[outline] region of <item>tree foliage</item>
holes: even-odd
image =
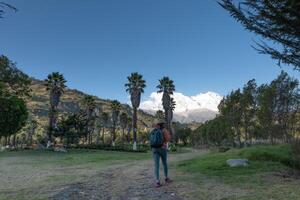
[[[242,90],[238,89],[233,91],[222,100],[218,107],[220,112],[219,116],[212,120],[207,122],[199,127],[195,132],[195,143],[206,144],[211,143],[217,145],[232,143],[234,146],[237,142],[241,147],[244,144],[250,144],[255,140],[266,140],[272,143],[281,142],[289,143],[295,137],[299,134],[300,126],[299,122],[300,118],[300,95],[299,82],[297,79],[290,77],[287,73],[282,71],[270,84],[264,84],[258,87],[254,79],[247,82],[244,86]]]
[[[231,16],[235,18],[239,22],[248,30],[261,36],[266,41],[256,42],[257,46],[256,48],[259,53],[270,55],[273,59],[277,60],[281,63],[289,64],[293,65],[295,69],[300,70],[300,4],[299,0],[226,0],[222,0],[218,3],[229,12]],[[269,41],[270,41],[276,44],[271,46]]]
[[[24,99],[29,96],[30,92],[29,86],[30,80],[27,75],[26,75],[17,68],[15,63],[9,60],[6,56],[2,55],[0,58],[0,136],[9,136],[14,134],[18,132],[24,126],[27,119],[28,115],[26,104]]]
[[[10,10],[15,12],[18,10],[13,6],[4,2],[0,2],[0,18],[3,18],[3,15],[8,11],[6,10]]]
[[[26,97],[30,95],[30,90],[31,92],[29,85],[31,81],[30,81],[29,77],[16,67],[16,63],[13,62],[3,55],[1,55],[0,58],[0,84],[2,88],[2,93],[7,93],[15,95],[19,97]]]
[[[23,99],[21,99],[15,96],[0,96],[0,136],[10,136],[18,132],[24,126],[28,116],[26,105]]]

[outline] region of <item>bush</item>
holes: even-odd
[[[244,149],[238,154],[245,157],[253,161],[266,161],[279,162],[287,166],[291,167],[295,167],[299,169],[300,169],[300,165],[295,163],[295,160],[293,154],[292,147],[289,145],[270,145],[266,146],[256,146]]]

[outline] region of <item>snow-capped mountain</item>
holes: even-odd
[[[222,98],[222,96],[216,93],[212,92],[201,93],[197,95],[193,96],[187,96],[181,93],[175,92],[173,96],[176,103],[176,107],[174,113],[174,121],[186,122],[186,123],[194,121],[197,122],[203,122],[214,118],[218,112],[218,106]],[[153,92],[148,99],[142,102],[140,108],[145,111],[153,114],[158,110],[163,110],[161,100],[163,95],[160,93]]]

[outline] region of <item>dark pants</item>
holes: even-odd
[[[152,148],[153,157],[155,166],[155,172],[154,170],[157,182],[158,181],[160,180],[159,175],[160,161],[160,157],[161,159],[163,164],[164,170],[164,174],[166,178],[168,177],[168,173],[167,156],[167,150],[164,148]]]

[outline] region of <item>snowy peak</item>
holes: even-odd
[[[175,92],[173,96],[176,103],[176,107],[174,113],[174,119],[183,122],[188,122],[193,121],[202,122],[213,118],[217,114],[218,110],[218,106],[221,100],[222,100],[222,96],[216,93],[212,92],[201,93],[197,95],[193,96],[187,96],[182,93]],[[153,92],[147,100],[141,103],[141,109],[152,113],[158,110],[163,110],[161,101],[162,97],[162,94]]]

